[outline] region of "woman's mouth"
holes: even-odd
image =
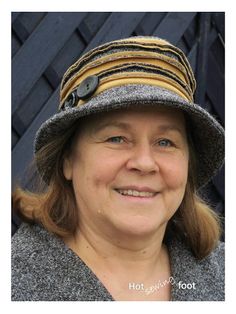
[[[122,195],[126,195],[136,197],[142,197],[149,198],[154,196],[158,193],[156,192],[149,192],[145,191],[129,190],[131,189],[127,190],[116,189],[116,191]]]

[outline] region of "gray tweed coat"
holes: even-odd
[[[57,237],[51,234],[39,225],[30,225],[23,223],[15,234],[12,239],[12,301],[106,301],[115,301],[108,291],[91,270],[84,262]],[[172,276],[175,280],[172,282],[171,301],[224,301],[224,244],[220,242],[217,248],[207,257],[198,262],[188,249],[181,243],[175,240],[168,245],[170,255]]]

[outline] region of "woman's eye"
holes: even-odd
[[[162,140],[158,141],[159,146],[164,147],[169,147],[173,146],[173,144],[170,140],[166,139],[160,139]]]
[[[121,136],[113,136],[115,137],[111,137],[107,139],[108,142],[115,143],[123,143],[124,142],[124,138]]]

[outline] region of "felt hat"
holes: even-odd
[[[61,82],[59,110],[40,126],[35,138],[34,149],[35,155],[54,139],[61,136],[65,131],[70,128],[83,117],[100,112],[106,112],[117,109],[139,106],[164,106],[170,108],[178,108],[184,112],[189,126],[196,153],[197,167],[196,187],[199,188],[208,182],[222,165],[224,160],[224,130],[218,121],[199,105],[194,103],[194,94],[196,87],[195,78],[188,60],[182,51],[165,40],[156,37],[144,36],[137,36],[106,43],[87,52],[66,71]],[[49,183],[54,169],[56,153],[51,155],[46,170],[44,164],[36,161],[39,172],[45,181]],[[45,155],[45,159],[49,157]]]

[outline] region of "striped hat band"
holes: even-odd
[[[184,54],[181,50],[164,40],[155,37],[135,37],[111,42],[100,46],[88,52],[84,55],[67,70],[63,77],[61,85],[59,109],[63,109],[63,106],[70,96],[76,93],[78,88],[83,89],[85,81],[89,78],[96,78],[92,91],[81,98],[78,91],[75,106],[81,106],[90,98],[97,95],[110,88],[130,84],[144,84],[162,87],[174,92],[187,101],[192,102],[196,84],[192,70],[188,61]]]

